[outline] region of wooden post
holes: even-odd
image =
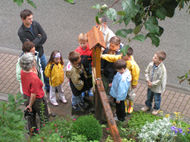
[[[104,110],[104,114],[106,115],[108,125],[110,129],[111,134],[113,138],[114,142],[121,142],[121,140],[118,129],[111,110],[107,96],[105,92],[103,84],[101,78],[101,56],[100,58],[101,52],[101,48],[103,47],[104,49],[106,45],[105,44],[103,36],[103,33],[100,31],[94,26],[87,34],[88,36],[88,41],[90,49],[94,50],[93,51],[92,59],[93,69],[92,68],[93,72],[95,78],[92,80],[95,80],[96,85],[95,94],[95,114],[97,119],[101,120],[102,116],[102,110]]]

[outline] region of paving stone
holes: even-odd
[[[1,81],[0,88],[0,100],[7,100],[8,96],[7,94],[11,94],[16,95],[19,91],[19,83],[16,79],[16,71],[15,71],[18,58],[18,56],[12,55],[10,54],[0,53],[0,66],[1,64],[0,72],[1,70],[0,79],[0,83]],[[173,91],[171,87],[166,89],[166,90],[162,95],[161,110],[172,113],[176,111],[180,112],[185,116],[190,118],[190,93],[185,93],[179,89],[176,90],[178,91]],[[146,82],[142,81],[138,81],[140,82],[135,90],[136,95],[137,95],[134,101],[135,103],[135,108],[141,109],[140,108],[145,105],[144,104],[147,96],[147,86]],[[65,75],[65,79],[63,84],[64,92],[67,98],[70,98],[72,94],[71,90],[69,86],[69,80],[68,80]],[[49,94],[46,95],[49,96]]]

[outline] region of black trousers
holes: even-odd
[[[116,99],[114,99],[115,104],[116,103],[116,113],[118,120],[123,121],[125,120],[126,113],[125,112],[125,108],[124,99],[122,102],[121,100],[119,104],[117,103],[116,102]]]
[[[44,126],[42,125],[48,122],[49,120],[48,116],[49,116],[48,114],[47,103],[44,97],[42,98],[36,98],[36,99],[33,105],[32,106],[32,113],[30,114],[33,114],[27,117],[28,128],[30,133],[33,132],[37,133],[38,131],[36,119],[36,113],[39,115],[40,119],[40,127]],[[25,104],[24,102],[25,106],[28,106],[30,98],[29,96],[24,95],[24,99],[26,99]]]

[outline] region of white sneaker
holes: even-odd
[[[150,108],[146,106],[140,109],[144,112],[151,110],[150,109]]]
[[[56,106],[60,105],[56,102],[51,102],[52,105]]]
[[[160,111],[161,110],[155,110],[155,108],[152,112],[153,115],[157,115]]]
[[[62,96],[61,100],[63,103],[67,103],[67,101],[65,97],[66,96]]]

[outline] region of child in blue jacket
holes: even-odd
[[[117,72],[113,79],[111,88],[110,93],[110,94],[114,99],[115,104],[116,102],[116,113],[118,120],[123,121],[125,120],[126,113],[125,112],[125,107],[124,100],[126,99],[128,90],[130,88],[131,82],[131,76],[130,72],[126,67],[126,62],[122,59],[117,61],[114,64],[114,66]]]

